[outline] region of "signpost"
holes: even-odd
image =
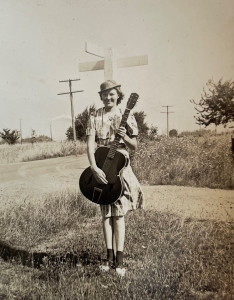
[[[82,63],[79,63],[79,71],[82,72],[92,71],[99,70],[104,70],[104,80],[114,79],[115,75],[116,77],[117,68],[121,68],[137,66],[148,65],[148,56],[146,55],[137,56],[121,58],[117,58],[116,55],[115,50],[112,48],[105,48],[103,49],[90,43],[86,43],[85,51],[90,54],[103,58],[103,60],[86,62]]]

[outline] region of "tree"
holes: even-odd
[[[194,116],[197,122],[196,123],[200,125],[204,125],[206,127],[212,123],[216,125],[216,126],[222,124],[225,128],[228,123],[234,121],[234,82],[230,80],[223,83],[221,78],[216,85],[213,80],[209,80],[206,85],[207,89],[203,88],[203,93],[199,102],[197,103],[193,100],[190,101],[196,106],[195,108],[197,112],[197,116]]]
[[[149,127],[148,135],[151,140],[154,140],[158,134],[158,127],[156,126],[151,125],[150,129]]]
[[[80,140],[85,141],[86,139],[86,130],[89,117],[90,114],[94,113],[95,109],[95,107],[93,104],[92,106],[86,107],[86,108],[80,115],[79,113],[75,119],[75,127],[77,139]],[[70,140],[74,140],[73,131],[72,127],[69,127],[67,130],[66,135],[69,141]]]
[[[177,137],[178,135],[178,133],[176,129],[173,129],[169,131],[169,137]]]
[[[3,129],[3,132],[0,132],[0,137],[4,140],[9,144],[15,144],[16,142],[20,137],[20,135],[18,131],[14,130],[11,131],[10,129]]]
[[[146,114],[142,111],[138,112],[134,112],[134,116],[136,120],[138,127],[140,136],[141,135],[147,135],[149,128],[146,122],[145,121]]]

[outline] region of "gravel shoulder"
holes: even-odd
[[[234,222],[234,191],[232,190],[211,189],[207,188],[201,188],[178,186],[142,186],[142,188],[146,198],[146,209],[155,209],[161,212],[169,212],[177,214],[182,217],[187,218],[208,219],[212,219],[221,221]]]
[[[83,170],[87,167],[88,163],[86,154],[76,157],[64,157],[30,162],[0,165],[0,204],[2,209],[10,203],[21,202],[26,200],[35,202],[39,200],[47,194],[68,190],[79,191],[78,185],[79,177]],[[142,187],[146,201],[145,209],[150,210],[156,210],[160,212],[165,212],[174,213],[184,218],[211,219],[230,222],[234,222],[234,190],[226,190],[177,186],[151,186],[143,185]]]

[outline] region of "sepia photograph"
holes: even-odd
[[[234,300],[234,37],[234,0],[0,0],[0,300],[142,300]]]

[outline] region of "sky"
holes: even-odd
[[[148,65],[119,69],[115,79],[121,84],[127,100],[131,92],[137,92],[140,96],[134,111],[145,111],[147,124],[157,126],[160,134],[166,133],[167,125],[165,106],[169,105],[169,129],[176,129],[180,132],[199,129],[194,118],[196,111],[190,101],[192,99],[199,101],[203,88],[209,79],[217,80],[234,80],[234,0],[228,0],[72,0],[0,0],[0,131],[4,128],[21,129],[23,137],[29,137],[33,128],[37,135],[43,134],[60,138],[65,137],[66,128],[71,125],[71,108],[69,95],[56,95],[70,90],[67,82],[61,84],[60,80],[81,79],[72,83],[72,90],[84,90],[73,95],[75,115],[79,114],[89,105],[102,106],[98,93],[100,85],[104,80],[104,71],[79,72],[79,63],[102,59],[85,52],[85,42],[95,44],[102,48],[114,48],[119,58],[141,55],[148,55]],[[125,100],[121,106],[127,105]]]

